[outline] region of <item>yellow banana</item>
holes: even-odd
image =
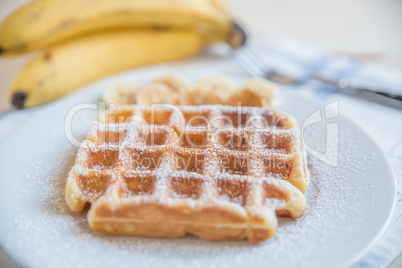
[[[162,31],[146,30],[123,30],[119,31],[105,32],[71,40],[51,47],[41,53],[24,67],[14,82],[9,93],[9,97],[13,104],[19,108],[30,107],[45,103],[56,99],[89,82],[110,74],[143,65],[179,59],[193,55],[202,49],[207,43],[205,36],[191,30],[166,30]]]
[[[25,5],[8,16],[0,25],[0,55],[11,55],[49,46],[59,41],[100,31],[125,28],[146,29],[189,29],[202,33],[213,40],[214,36],[230,35],[232,29],[231,25],[232,21],[221,0],[57,0],[36,0]],[[230,44],[235,47],[242,44]],[[228,37],[224,41],[233,40]]]

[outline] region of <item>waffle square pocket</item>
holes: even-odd
[[[309,182],[309,175],[306,165],[306,158],[296,120],[289,115],[265,108],[253,107],[237,107],[217,105],[166,107],[149,108],[135,105],[121,105],[118,109],[95,121],[90,129],[87,140],[83,142],[78,152],[75,165],[68,176],[65,194],[68,205],[74,212],[81,212],[87,203],[92,204],[88,214],[88,222],[92,229],[100,233],[162,237],[180,237],[188,233],[210,240],[248,239],[257,242],[267,240],[275,234],[278,223],[277,216],[288,216],[294,218],[302,216],[306,206],[304,194]]]

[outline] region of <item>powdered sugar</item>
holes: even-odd
[[[360,162],[352,161],[351,167],[346,166],[358,152],[353,152],[351,141],[345,141],[352,151],[352,156],[347,157],[342,164],[343,169],[329,168],[324,164],[314,159],[310,159],[311,184],[307,193],[308,207],[302,219],[294,220],[285,218],[281,219],[277,234],[272,240],[262,244],[256,245],[244,241],[216,243],[204,241],[191,237],[187,237],[180,239],[162,240],[137,237],[112,237],[94,233],[89,227],[86,221],[86,212],[75,215],[69,211],[64,200],[64,180],[67,170],[60,169],[59,161],[43,169],[44,165],[39,162],[30,163],[33,175],[27,175],[26,180],[29,185],[38,185],[35,191],[30,191],[46,208],[33,215],[27,216],[17,210],[14,221],[17,234],[18,247],[27,249],[26,258],[30,260],[30,266],[42,266],[45,257],[47,267],[55,266],[72,265],[85,266],[106,266],[116,264],[122,266],[140,264],[153,265],[164,259],[171,264],[178,263],[191,257],[194,266],[203,266],[207,263],[224,266],[229,257],[235,259],[244,260],[249,256],[262,261],[268,258],[278,264],[287,265],[299,263],[308,266],[306,255],[315,254],[319,252],[311,252],[317,244],[324,243],[328,237],[341,235],[345,228],[339,228],[339,223],[347,226],[347,222],[359,219],[358,214],[369,208],[369,204],[350,205],[351,195],[359,195],[359,191],[348,188],[346,180],[351,180],[351,170],[357,176],[365,165],[371,163],[364,160]],[[60,150],[45,153],[65,162],[65,156],[60,156]],[[221,195],[221,200],[242,203],[241,196],[235,200],[231,199],[227,196]],[[75,150],[71,150],[67,157],[69,165],[73,162]],[[292,252],[285,260],[281,256],[286,252]],[[98,257],[100,252],[107,255],[107,259]],[[327,220],[336,216],[336,221]],[[202,257],[202,261],[194,261]],[[28,200],[30,196],[22,197]],[[180,199],[184,196],[174,196]],[[80,255],[85,251],[85,257]],[[221,259],[222,254],[227,257]],[[304,259],[304,263],[297,262]],[[50,255],[58,257],[53,259]]]
[[[311,156],[308,161],[311,178],[310,186],[306,194],[308,203],[303,217],[297,220],[282,218],[276,236],[265,243],[255,244],[246,241],[210,242],[189,236],[177,239],[156,239],[137,237],[108,236],[92,232],[87,223],[86,212],[78,214],[70,212],[64,200],[64,187],[68,171],[73,165],[77,149],[66,142],[63,135],[55,135],[50,139],[42,137],[42,141],[31,145],[30,150],[35,151],[35,155],[24,155],[23,159],[29,159],[23,165],[22,169],[12,171],[7,188],[12,192],[7,202],[13,217],[0,219],[6,233],[2,233],[0,240],[5,249],[12,253],[24,266],[39,267],[62,267],[113,266],[128,267],[137,266],[148,267],[164,265],[180,267],[203,267],[207,266],[230,267],[246,263],[256,266],[307,266],[326,263],[328,259],[332,260],[328,265],[338,266],[340,260],[354,256],[357,248],[370,242],[373,237],[369,235],[378,229],[378,222],[368,220],[378,218],[382,210],[375,205],[379,200],[376,189],[381,186],[381,179],[375,180],[371,174],[377,174],[378,168],[386,169],[380,156],[372,153],[371,141],[347,121],[341,120],[340,131],[340,162],[338,167],[331,167]],[[325,143],[325,128],[318,126],[306,132],[308,143],[312,140],[322,150]],[[56,124],[39,126],[41,134],[50,127],[53,131],[63,126],[58,122],[65,117],[60,115],[59,120],[45,120]],[[300,106],[296,100],[290,105],[301,121],[309,112],[300,112]],[[19,145],[16,140],[12,148],[18,152],[25,144]],[[82,128],[85,133],[89,125],[82,122]],[[89,122],[93,120],[93,116],[88,116]],[[373,198],[366,198],[373,192]],[[11,156],[14,161],[20,158]],[[37,148],[46,148],[43,152]]]

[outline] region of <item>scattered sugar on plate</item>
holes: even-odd
[[[280,218],[277,232],[275,237],[263,243],[257,244],[246,241],[209,242],[189,235],[183,238],[171,239],[158,239],[130,236],[107,236],[92,231],[87,222],[86,211],[77,214],[70,211],[64,199],[64,188],[68,172],[73,165],[77,149],[69,144],[61,145],[53,141],[49,141],[49,147],[38,152],[37,161],[25,162],[30,171],[26,173],[24,187],[14,189],[14,193],[21,202],[39,204],[33,211],[11,205],[14,211],[13,226],[6,226],[16,231],[16,242],[22,263],[34,267],[84,267],[111,266],[128,267],[139,266],[146,267],[157,266],[165,263],[173,266],[190,267],[220,266],[227,267],[242,263],[251,263],[255,266],[264,266],[271,263],[277,266],[290,266],[309,267],[313,258],[322,258],[317,248],[325,245],[326,241],[332,237],[344,237],[346,232],[353,232],[346,227],[352,222],[362,221],[358,214],[371,210],[373,203],[350,203],[350,199],[360,200],[362,191],[367,192],[376,187],[376,183],[359,184],[357,178],[364,175],[376,158],[375,155],[361,155],[365,151],[365,143],[361,141],[351,140],[348,130],[341,129],[339,167],[332,167],[309,155],[308,164],[311,177],[310,185],[306,193],[307,209],[300,219]],[[309,134],[320,143],[325,135],[325,130],[317,129]],[[43,159],[53,159],[52,163],[47,163]],[[8,247],[10,242],[5,241],[4,246]]]

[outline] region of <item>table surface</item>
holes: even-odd
[[[354,57],[374,62],[385,67],[402,73],[402,33],[400,29],[402,22],[402,0],[345,0],[331,1],[309,0],[286,0],[282,1],[266,0],[251,0],[247,1],[237,0],[229,0],[228,4],[234,15],[249,31],[256,34],[256,36],[273,35],[289,36],[304,42],[318,46],[327,50],[350,55]],[[21,68],[33,55],[33,54],[0,59],[0,111],[10,108],[6,96],[7,91],[13,79]],[[1,0],[0,5],[0,20],[13,10],[28,0]]]

